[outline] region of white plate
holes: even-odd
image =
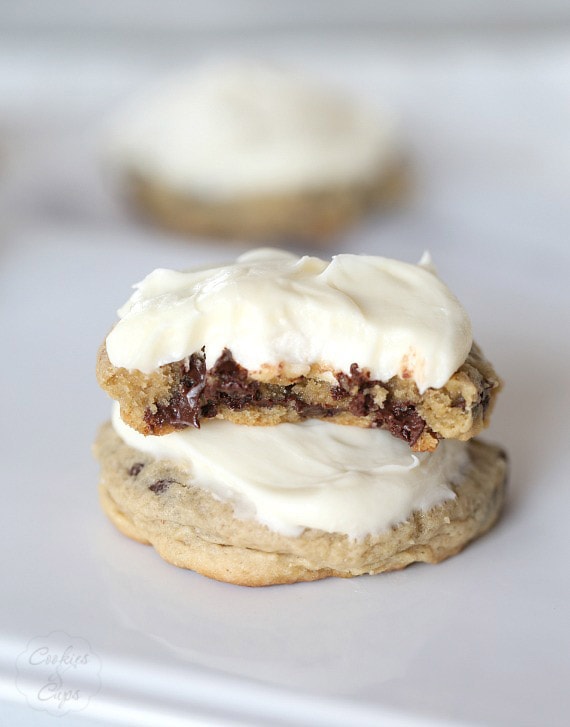
[[[545,159],[557,160],[568,147],[568,118],[528,110],[527,94],[542,94],[543,108],[563,112],[565,87],[554,71],[558,55],[526,81],[526,95],[506,72],[518,73],[520,57],[516,54],[491,69],[460,53],[454,65],[433,54],[426,67],[418,56],[393,74],[393,88],[402,83],[400,99],[409,116],[421,183],[411,208],[387,220],[364,224],[341,244],[345,250],[394,255],[413,261],[429,246],[443,275],[471,312],[477,339],[507,381],[488,436],[506,445],[512,460],[511,490],[505,516],[494,530],[457,557],[437,566],[414,566],[400,573],[254,590],[217,583],[166,564],[150,549],[120,536],[100,512],[96,497],[97,469],[88,451],[97,425],[108,416],[109,403],[94,382],[94,355],[131,283],[157,265],[180,267],[234,256],[236,249],[184,243],[128,223],[99,190],[94,158],[79,128],[57,127],[44,137],[35,128],[36,153],[22,159],[17,181],[5,183],[1,285],[2,477],[2,596],[0,650],[2,697],[35,717],[57,713],[56,700],[37,697],[51,675],[33,659],[62,650],[70,638],[84,662],[74,667],[80,693],[62,702],[69,721],[81,715],[117,724],[168,725],[217,721],[336,725],[395,724],[565,724],[570,708],[570,652],[567,512],[570,508],[567,466],[570,256],[567,248],[569,168],[562,166],[556,181],[545,169]],[[474,88],[465,89],[460,80],[476,68]],[[367,78],[378,79],[371,55]],[[486,113],[492,101],[499,116]],[[539,57],[529,53],[527,68]]]

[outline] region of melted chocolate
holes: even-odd
[[[380,410],[383,416],[377,416],[378,426],[383,426],[389,430],[393,435],[404,440],[412,446],[415,444],[425,429],[426,424],[424,420],[418,413],[414,405],[410,403],[391,402],[389,408],[385,405],[384,409]]]
[[[260,385],[258,381],[249,379],[248,371],[237,363],[228,349],[224,349],[221,355],[217,360],[208,375],[204,394],[207,416],[214,416],[217,409],[217,404],[223,404],[232,409],[238,411],[251,406],[270,406],[273,402],[263,398],[260,391]]]
[[[176,429],[183,429],[191,426],[199,428],[199,420],[201,412],[201,397],[206,385],[206,366],[205,355],[203,351],[194,354],[186,361],[178,364],[181,368],[180,382],[177,390],[172,392],[170,400],[166,403],[157,402],[156,413],[147,408],[144,418],[152,434],[158,431],[165,425],[169,425]]]
[[[367,371],[361,371],[356,363],[352,363],[350,367],[350,373],[348,374],[341,372],[336,377],[339,384],[340,385],[333,390],[333,396],[341,398],[345,396],[355,388],[359,390],[366,386],[371,386],[380,382],[370,381],[370,373]]]
[[[351,396],[347,410],[354,415],[363,417],[371,415],[373,419],[373,426],[387,429],[395,436],[404,440],[412,446],[416,443],[426,427],[425,420],[419,415],[414,404],[410,402],[399,402],[394,400],[389,393],[382,406],[376,403],[371,392],[375,386],[382,385],[381,381],[371,380],[369,372],[360,370],[355,362],[350,366],[350,374],[341,373],[336,376],[339,386],[333,389],[333,397],[337,400]]]
[[[139,474],[144,467],[144,463],[134,463],[129,470],[128,473],[130,476],[135,477]]]
[[[328,408],[322,405],[312,404],[308,403],[297,398],[292,398],[290,400],[298,414],[303,418],[318,418],[331,417],[338,413],[338,410],[332,408]]]
[[[347,411],[356,416],[371,418],[371,426],[388,429],[392,434],[414,446],[427,425],[411,402],[396,402],[388,395],[382,406],[376,403],[372,391],[381,382],[370,379],[369,372],[360,370],[356,362],[351,365],[349,374],[341,373],[337,375],[338,385],[332,389],[332,398],[339,406],[307,403],[295,392],[292,384],[287,386],[264,384],[249,378],[248,371],[237,363],[228,349],[224,350],[211,369],[207,370],[204,349],[194,354],[185,362],[179,362],[180,370],[179,384],[167,403],[157,403],[155,412],[147,409],[144,417],[151,433],[158,433],[165,426],[181,429],[191,426],[199,428],[201,419],[215,417],[222,406],[237,411],[247,408],[260,408],[278,405],[293,407],[302,419],[314,417],[327,418]]]

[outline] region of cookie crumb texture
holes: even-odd
[[[405,522],[382,534],[355,541],[345,535],[308,529],[298,537],[283,536],[252,520],[237,520],[230,504],[219,500],[193,482],[189,472],[173,462],[155,460],[124,444],[109,423],[101,428],[93,449],[101,465],[100,496],[104,511],[122,533],[142,543],[151,544],[166,561],[221,581],[248,586],[272,585],[316,580],[332,576],[347,577],[396,570],[418,561],[437,563],[459,552],[472,540],[486,532],[497,520],[504,500],[507,476],[507,459],[503,449],[474,439],[467,443],[471,463],[452,485],[457,497],[425,512],[416,512]]]
[[[165,365],[150,374],[115,367],[110,363],[104,343],[99,352],[97,367],[98,380],[103,389],[120,404],[122,418],[130,426],[144,435],[161,435],[189,427],[199,427],[200,420],[215,417],[246,425],[274,425],[284,422],[298,422],[308,418],[326,419],[339,424],[387,429],[395,436],[405,441],[416,451],[434,451],[441,438],[468,440],[481,431],[488,423],[500,382],[494,370],[475,344],[466,361],[441,389],[429,389],[421,395],[412,379],[394,377],[387,382],[372,380],[368,372],[353,364],[350,371],[332,374],[314,366],[306,376],[288,376],[285,366],[264,373],[263,380],[251,377],[248,371],[237,363],[227,349],[211,367],[207,367],[207,352],[197,352],[185,360]]]

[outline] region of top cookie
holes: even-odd
[[[408,442],[417,451],[433,451],[441,438],[470,439],[486,425],[499,384],[498,376],[473,342],[468,316],[452,294],[429,267],[369,256],[338,255],[331,262],[267,249],[243,254],[234,264],[182,273],[158,269],[149,275],[119,312],[121,320],[110,333],[98,356],[97,375],[101,386],[120,403],[123,420],[143,434],[165,434],[177,429],[199,426],[202,419],[217,417],[245,424],[269,425],[312,418],[329,419],[340,424],[384,428]]]

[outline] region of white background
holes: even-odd
[[[479,4],[479,9],[412,3],[415,15],[406,15],[394,4],[298,3],[264,11],[261,3],[209,3],[207,7],[171,2],[156,4],[19,3],[0,8],[0,286],[2,405],[2,604],[0,619],[0,724],[83,724],[78,717],[57,718],[30,710],[15,686],[15,661],[30,639],[58,630],[88,641],[102,662],[102,686],[81,716],[88,720],[138,725],[194,723],[352,724],[563,725],[569,710],[570,649],[567,512],[570,502],[567,471],[569,323],[570,55],[568,16],[563,3]],[[456,558],[436,567],[418,566],[386,576],[251,590],[216,583],[165,564],[152,551],[120,536],[100,513],[96,495],[97,468],[88,451],[97,426],[108,416],[109,403],[94,383],[94,355],[130,285],[155,266],[182,267],[232,257],[247,246],[180,240],[144,226],[126,213],[100,166],[99,144],[106,119],[127,97],[164,72],[221,55],[270,59],[297,68],[379,106],[387,103],[400,111],[414,172],[414,189],[406,206],[388,217],[374,217],[332,244],[328,250],[385,254],[413,262],[428,247],[442,275],[471,312],[476,337],[507,383],[487,436],[506,445],[513,464],[507,513],[496,529]]]

